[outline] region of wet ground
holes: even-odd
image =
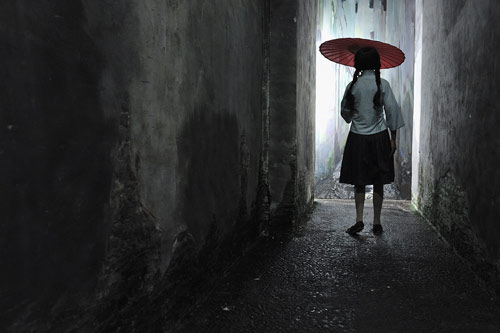
[[[275,238],[264,241],[238,263],[232,270],[176,331],[183,332],[500,332],[500,303],[481,287],[473,274],[444,242],[439,239],[432,229],[415,214],[407,201],[385,201],[381,219],[386,231],[378,237],[371,233],[372,207],[368,201],[365,210],[365,229],[356,237],[346,234],[344,230],[354,222],[354,200],[316,200],[316,208],[310,220],[298,227],[294,233],[281,239]]]

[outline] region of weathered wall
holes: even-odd
[[[136,295],[155,287],[153,283],[166,279],[175,257],[182,261],[201,253],[208,258],[204,265],[214,261],[219,248],[240,250],[259,233],[259,221],[256,217],[267,192],[259,188],[262,148],[263,2],[191,1],[86,1],[69,2],[35,1],[2,2],[0,9],[2,20],[0,34],[7,46],[1,49],[1,176],[2,231],[0,240],[2,268],[2,296],[7,287],[12,299],[2,299],[6,307],[39,299],[50,309],[63,294],[71,301],[97,288],[102,302],[108,302],[109,308],[120,308]],[[243,228],[236,245],[232,246],[230,235]]]
[[[415,0],[388,0],[385,27],[385,42],[389,43],[398,47],[405,53],[405,61],[395,69],[383,70],[383,77],[389,81],[400,106],[405,126],[398,130],[397,143],[398,149],[395,155],[395,182],[400,192],[401,198],[407,199],[411,199],[412,145],[414,86],[415,22]]]
[[[262,125],[261,94],[263,54],[262,47],[262,3],[246,1],[229,4],[223,0],[201,3],[197,1],[167,3],[163,1],[137,2],[139,26],[136,30],[140,62],[135,78],[129,87],[131,107],[136,111],[131,114],[132,157],[140,186],[141,203],[155,216],[167,244],[171,244],[176,234],[186,228],[199,244],[203,243],[211,221],[215,220],[221,235],[230,231],[237,219],[246,219],[256,195],[260,155],[262,151],[261,129]],[[170,253],[167,247],[162,261],[168,265]]]
[[[315,100],[316,48],[316,37],[315,39],[318,0],[298,1],[297,16],[297,43],[299,46],[297,49],[297,95],[296,106],[297,110],[296,125],[297,157],[297,191],[299,210],[299,214],[305,213],[312,205],[314,198],[314,157],[315,153],[314,149],[315,127]]]
[[[269,89],[270,93],[269,108],[270,133],[269,152],[269,163],[271,206],[273,213],[273,220],[281,222],[288,220],[294,209],[296,181],[295,177],[296,169],[296,142],[295,138],[296,130],[296,98],[297,52],[296,1],[274,0],[270,2],[270,68]]]
[[[350,67],[339,65],[327,59],[319,52],[319,48],[322,43],[331,39],[355,36],[354,30],[355,26],[355,2],[338,0],[333,1],[319,0],[316,39],[316,83],[317,81],[315,111],[316,115],[315,148],[316,152],[315,163],[315,177],[319,181],[327,177],[331,178],[342,157],[343,150],[349,130],[349,126],[340,116],[339,105],[347,85],[352,79],[353,71]],[[316,190],[320,191],[320,186],[316,186]],[[316,197],[321,193],[317,192]]]
[[[312,71],[313,49],[297,51],[297,43],[308,43],[315,16],[315,1],[289,6],[290,1],[168,1],[152,0],[51,2],[26,0],[0,4],[0,36],[7,46],[0,51],[1,70],[0,109],[0,141],[2,230],[0,241],[2,267],[10,267],[2,273],[0,327],[10,325],[11,331],[50,330],[74,330],[86,328],[96,331],[134,327],[141,330],[168,330],[197,295],[208,289],[212,278],[248,248],[260,234],[267,234],[270,216],[293,221],[311,207],[312,148],[314,79]],[[275,208],[270,212],[270,187],[274,189]],[[279,55],[282,41],[289,49]],[[270,35],[274,28],[282,31],[283,35]],[[291,32],[292,42],[288,44],[286,31]],[[296,29],[297,19],[305,26]],[[287,207],[280,212],[275,206]],[[297,136],[302,144],[297,148]]]
[[[418,205],[424,214],[459,253],[470,261],[477,273],[500,293],[500,226],[498,222],[500,214],[500,174],[497,169],[500,162],[500,139],[497,126],[500,122],[500,109],[496,102],[500,97],[500,60],[496,55],[500,46],[500,30],[497,21],[500,16],[500,7],[496,1],[443,0],[438,2],[424,1],[423,6],[421,107],[419,181]]]
[[[1,218],[0,255],[2,270],[2,294],[14,302],[22,303],[23,299],[36,295],[51,301],[59,292],[87,290],[93,286],[104,255],[106,238],[111,223],[104,217],[113,175],[113,164],[111,153],[118,140],[118,112],[109,112],[102,98],[99,85],[108,60],[100,47],[86,29],[84,5],[80,2],[56,3],[49,1],[17,1],[0,3],[1,26],[0,35],[5,45],[0,52],[0,140]]]
[[[270,4],[270,72],[269,89],[270,93],[269,108],[270,131],[269,152],[269,166],[272,224],[277,225],[293,223],[303,213],[311,208],[313,195],[312,164],[314,160],[313,142],[310,136],[314,134],[314,127],[313,120],[314,114],[315,76],[313,72],[315,61],[313,38],[314,32],[312,25],[316,25],[316,15],[317,5],[316,1],[304,1],[272,0]]]

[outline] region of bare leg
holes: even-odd
[[[381,223],[380,218],[383,200],[383,184],[377,184],[379,185],[374,185],[373,201],[374,211],[374,219],[373,223],[374,225],[378,224],[380,225]]]
[[[364,225],[363,221],[362,223],[363,217],[363,213],[365,193],[365,186],[355,186],[355,193],[356,215],[356,223],[345,231],[350,234],[355,234],[359,232],[363,229]]]
[[[365,196],[365,186],[355,186],[355,195],[356,215],[356,221],[363,221],[363,215]]]

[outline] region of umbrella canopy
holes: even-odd
[[[359,49],[368,46],[375,47],[380,55],[381,69],[385,69],[395,67],[401,64],[405,59],[405,55],[399,48],[389,44],[373,40],[358,38],[340,38],[338,39],[333,39],[322,43],[319,49],[322,55],[334,62],[349,66],[354,67],[354,56]]]

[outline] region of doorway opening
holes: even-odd
[[[387,0],[318,0],[316,36],[316,84],[315,137],[315,198],[354,198],[353,186],[338,183],[340,167],[343,152],[350,125],[340,117],[340,103],[346,86],[352,79],[354,68],[334,63],[323,57],[319,51],[319,46],[324,41],[337,38],[352,37],[379,40],[399,47],[405,54],[406,58],[402,65],[395,68],[381,70],[381,77],[389,81],[397,100],[401,107],[405,126],[398,130],[397,149],[395,156],[395,183],[384,186],[385,197],[389,199],[410,199],[412,190],[412,155],[414,103],[415,27],[415,0],[392,1],[388,3]],[[367,187],[368,197],[373,188]]]

